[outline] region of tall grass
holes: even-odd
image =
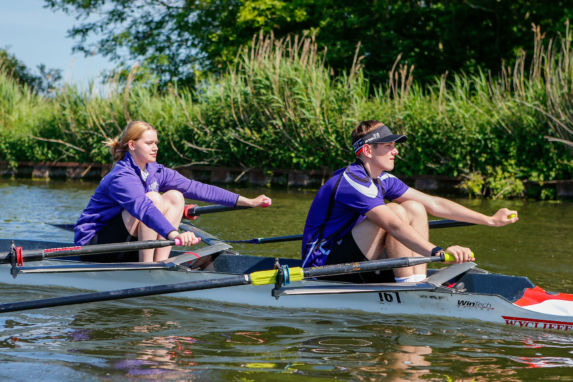
[[[172,166],[204,164],[267,169],[287,168],[300,169],[337,168],[353,160],[349,137],[352,127],[363,119],[378,119],[411,138],[400,148],[402,160],[395,171],[404,175],[435,174],[467,177],[466,190],[471,193],[502,197],[522,194],[521,179],[542,181],[571,178],[573,174],[572,146],[573,136],[573,53],[571,49],[571,35],[568,24],[564,35],[559,41],[545,41],[539,30],[535,30],[535,57],[521,56],[513,67],[503,66],[498,76],[489,73],[444,75],[424,89],[414,79],[415,69],[397,59],[384,86],[372,88],[363,73],[358,55],[347,73],[335,76],[324,63],[325,51],[318,51],[312,36],[276,40],[272,35],[257,35],[249,48],[244,48],[235,64],[222,76],[209,76],[194,90],[172,87],[163,93],[148,84],[133,83],[136,67],[125,85],[109,83],[109,94],[103,96],[66,85],[51,97],[41,97],[15,83],[0,69],[0,160],[109,162],[111,158],[101,144],[106,138],[118,135],[129,119],[147,120],[160,130],[161,161]]]

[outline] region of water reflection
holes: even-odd
[[[431,363],[425,358],[433,352],[429,346],[417,345],[406,345],[396,344],[394,338],[385,338],[381,341],[386,342],[382,348],[386,351],[379,351],[380,338],[376,342],[368,339],[347,337],[325,337],[323,338],[315,338],[304,343],[310,347],[305,350],[321,355],[323,360],[329,363],[338,363],[339,367],[351,376],[353,380],[370,381],[373,377],[396,381],[417,380],[428,374]],[[341,359],[345,359],[343,363],[339,363]]]
[[[543,369],[546,376],[557,376],[573,365],[573,337],[556,333],[532,332],[499,326],[430,319],[380,318],[358,313],[288,312],[271,309],[254,309],[247,307],[219,306],[202,302],[192,302],[162,298],[149,298],[139,302],[135,300],[82,306],[69,310],[48,309],[41,315],[16,315],[4,318],[0,346],[0,361],[12,361],[25,349],[51,353],[51,359],[73,359],[76,367],[90,373],[130,378],[205,380],[225,379],[231,375],[235,378],[273,379],[272,374],[359,381],[386,379],[394,381],[430,379],[472,380],[499,378],[520,380],[528,378],[527,370]],[[55,329],[54,322],[64,323],[60,329]],[[96,364],[96,369],[81,366]]]

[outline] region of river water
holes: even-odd
[[[368,381],[379,380],[573,380],[573,335],[474,322],[422,317],[387,317],[351,312],[289,311],[187,301],[161,296],[4,314],[0,316],[0,379],[21,381],[36,380],[196,380],[267,381],[314,380]],[[503,206],[519,210],[520,221],[512,226],[497,228],[475,226],[432,230],[432,240],[444,247],[454,243],[470,246],[476,255],[479,266],[492,272],[527,276],[536,284],[549,290],[573,293],[573,202],[495,201],[458,199],[461,204],[491,214]],[[74,223],[97,185],[92,183],[16,180],[2,179],[0,183],[0,237],[72,241],[72,233],[53,227],[48,223]],[[194,223],[212,234],[230,240],[301,233],[314,192],[259,189],[235,190],[250,197],[264,192],[273,198],[273,207],[266,209],[236,211],[202,216]],[[268,256],[299,257],[300,242],[235,246],[240,252]],[[69,293],[44,287],[14,288],[1,284],[2,303],[32,299],[38,295],[59,296]]]

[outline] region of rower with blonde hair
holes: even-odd
[[[106,142],[116,163],[111,171],[103,178],[74,227],[76,245],[86,245],[145,240],[154,240],[163,238],[171,240],[179,239],[183,245],[196,245],[200,240],[191,232],[179,232],[177,228],[180,224],[185,206],[185,198],[230,206],[268,207],[272,200],[263,194],[251,199],[215,186],[188,179],[177,172],[157,163],[158,145],[157,130],[147,122],[133,121],[128,124],[119,138],[111,139]],[[171,247],[141,250],[138,259],[143,262],[164,261],[169,257]],[[120,259],[117,255],[113,259]]]

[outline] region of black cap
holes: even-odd
[[[407,135],[399,135],[393,134],[387,126],[381,124],[381,126],[358,139],[352,143],[355,153],[358,153],[362,147],[366,144],[377,143],[385,143],[394,142],[399,143],[403,142],[407,140]]]

